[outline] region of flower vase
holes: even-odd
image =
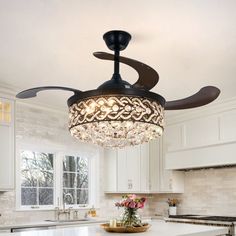
[[[141,225],[141,219],[137,211],[139,209],[135,208],[129,208],[125,207],[124,210],[124,212],[122,216],[121,223],[125,226],[136,226]]]
[[[169,215],[176,215],[177,213],[177,207],[175,206],[169,206]]]

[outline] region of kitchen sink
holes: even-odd
[[[69,222],[67,223],[72,222],[80,222],[93,221],[91,219],[83,218],[79,219],[72,219],[58,220],[46,220],[44,221],[53,222],[62,223],[66,223]]]

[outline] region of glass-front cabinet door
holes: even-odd
[[[0,124],[12,124],[13,118],[13,107],[14,105],[12,101],[7,99],[1,98],[0,99]]]

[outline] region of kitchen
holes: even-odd
[[[100,4],[80,1],[55,1],[51,2],[37,1],[28,4],[26,1],[4,0],[0,3],[1,31],[0,81],[1,123],[1,139],[0,204],[0,221],[3,231],[9,232],[10,228],[30,224],[37,228],[40,224],[56,224],[45,220],[56,220],[56,206],[62,210],[65,202],[65,208],[74,207],[72,218],[83,218],[92,207],[96,208],[98,222],[118,217],[122,214],[123,208],[117,209],[114,204],[125,194],[132,193],[148,198],[145,207],[138,211],[143,218],[168,218],[168,198],[178,200],[177,215],[236,216],[235,186],[236,172],[234,153],[236,149],[236,101],[234,72],[235,66],[235,1],[184,1],[180,2],[151,1],[148,6],[142,1],[138,1],[134,12],[132,3],[123,2],[122,14],[111,14],[110,12],[121,10],[117,3],[104,1]],[[55,90],[42,92],[35,98],[22,100],[15,97],[20,91],[33,87],[58,85],[87,90],[96,88],[111,77],[113,68],[112,63],[99,60],[91,54],[96,51],[108,51],[101,36],[106,32],[115,29],[123,29],[131,34],[132,38],[126,50],[121,54],[144,62],[158,71],[160,78],[159,84],[152,90],[171,100],[187,97],[195,93],[204,86],[213,85],[221,90],[220,96],[211,104],[194,109],[165,112],[165,128],[163,137],[141,145],[123,149],[106,149],[79,141],[68,133],[68,111],[66,102],[72,92]],[[23,166],[35,152],[40,156],[47,154],[48,160],[53,157],[53,163],[47,171],[47,178],[29,173],[32,168],[42,173],[36,166]],[[130,83],[137,81],[137,74],[129,67],[121,65],[121,76]],[[66,169],[67,164],[79,162],[79,156],[84,160],[85,169],[83,173],[74,169]],[[87,173],[87,185],[82,188],[74,185],[72,178]],[[61,219],[67,218],[67,214],[60,214]],[[147,17],[141,21],[139,17],[143,14]]]

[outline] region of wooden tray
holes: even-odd
[[[104,224],[99,225],[104,229],[104,230],[108,232],[119,233],[136,233],[143,232],[147,231],[150,227],[151,225],[147,223],[143,224],[143,226],[132,227],[126,226],[122,226],[121,224],[117,224],[117,227],[110,227],[108,223]]]

